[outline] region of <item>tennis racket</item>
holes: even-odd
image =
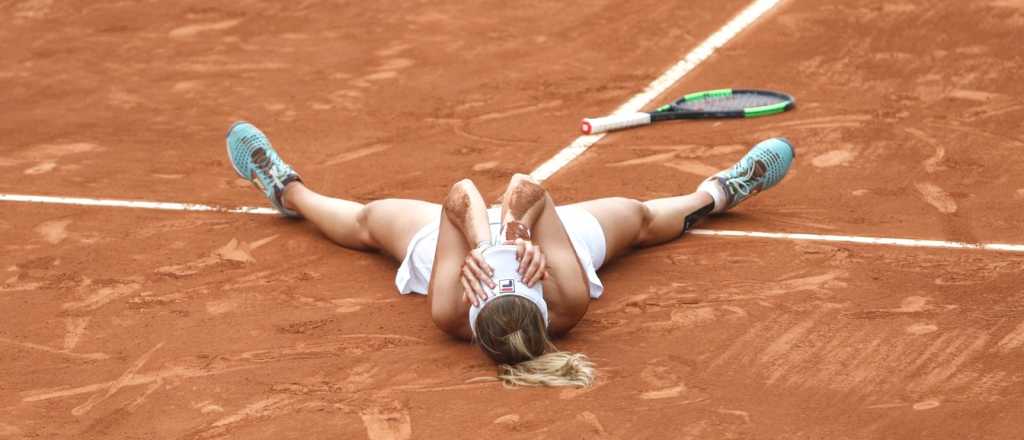
[[[595,118],[583,118],[580,129],[586,134],[592,134],[650,124],[659,121],[679,119],[728,118],[746,118],[776,114],[792,109],[795,105],[794,97],[779,92],[760,90],[718,89],[691,93],[650,113],[640,112],[629,114],[618,114]]]

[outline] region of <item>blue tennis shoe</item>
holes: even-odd
[[[760,142],[756,145],[734,166],[708,178],[701,186],[717,183],[723,191],[725,196],[720,207],[718,199],[713,212],[722,212],[732,208],[750,197],[775,185],[781,181],[787,173],[795,156],[792,146],[789,141],[783,138],[772,138]]]
[[[276,209],[284,216],[296,218],[302,217],[298,212],[285,208],[282,197],[285,186],[292,181],[301,181],[300,176],[287,164],[279,156],[264,133],[248,122],[240,121],[232,125],[226,136],[227,152],[233,167],[239,176],[252,182],[256,187],[262,191]]]

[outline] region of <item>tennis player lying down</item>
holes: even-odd
[[[511,179],[499,207],[489,208],[474,184],[468,179],[454,183],[442,205],[416,200],[388,199],[365,204],[325,196],[308,189],[295,171],[280,158],[264,134],[250,123],[238,122],[227,133],[227,150],[237,174],[255,183],[284,216],[310,219],[330,240],[350,249],[385,252],[400,263],[396,277],[398,292],[429,295],[432,321],[443,331],[458,338],[476,341],[486,355],[499,364],[498,378],[511,385],[588,386],[594,378],[593,365],[581,354],[558,351],[549,339],[569,332],[583,317],[591,300],[601,297],[604,288],[596,273],[603,264],[635,247],[651,246],[677,239],[703,217],[731,209],[749,197],[778,183],[785,175],[795,154],[785,139],[770,139],[760,142],[733,167],[708,178],[691,194],[645,201],[622,198],[606,198],[558,207],[543,187],[526,175],[516,174]]]

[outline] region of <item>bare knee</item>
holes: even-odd
[[[628,198],[622,198],[621,203],[625,211],[624,217],[634,219],[638,224],[636,235],[632,241],[635,244],[643,244],[651,235],[651,227],[655,218],[655,214],[649,206],[639,200]]]
[[[378,215],[382,207],[382,201],[374,201],[365,205],[356,213],[355,220],[357,228],[356,237],[360,245],[365,249],[380,249],[380,242],[374,238],[370,224],[374,217]]]
[[[619,219],[628,219],[631,221],[638,221],[644,224],[649,223],[653,218],[653,214],[650,208],[640,200],[622,196],[618,197],[611,197],[600,200],[607,206],[606,210],[616,213]]]
[[[633,208],[637,210],[638,214],[641,219],[641,231],[646,231],[652,223],[654,219],[654,212],[649,206],[638,200],[633,199],[629,199]]]

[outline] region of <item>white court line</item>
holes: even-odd
[[[892,246],[1015,252],[1024,252],[1024,244],[990,243],[971,243],[935,240],[835,235],[824,235],[804,233],[786,233],[746,231],[694,229],[687,232],[694,235],[759,238],[805,241],[817,241]],[[161,210],[271,215],[278,215],[277,211],[271,208],[259,207],[242,207],[232,208],[209,205],[186,203],[160,202],[64,197],[0,194],[0,201],[104,207],[131,208]]]
[[[784,233],[749,231],[693,229],[687,232],[696,235],[777,239],[796,241],[817,241],[847,243],[877,245],[912,247],[1001,251],[1012,252],[1024,252],[1024,244],[986,243],[975,243],[897,238],[869,237],[861,236],[827,235],[800,233]]]
[[[640,93],[634,96],[615,110],[612,114],[636,113],[677,82],[748,26],[777,4],[781,0],[756,0],[739,14],[652,82]],[[575,159],[606,135],[607,133],[580,136],[546,162],[529,174],[538,181],[544,181]]]
[[[188,203],[175,203],[104,199],[97,199],[70,197],[37,196],[31,195],[0,194],[0,201],[71,205],[130,208],[161,210],[238,213],[245,214],[279,214],[275,209],[262,207],[243,207],[231,208],[208,205]]]

